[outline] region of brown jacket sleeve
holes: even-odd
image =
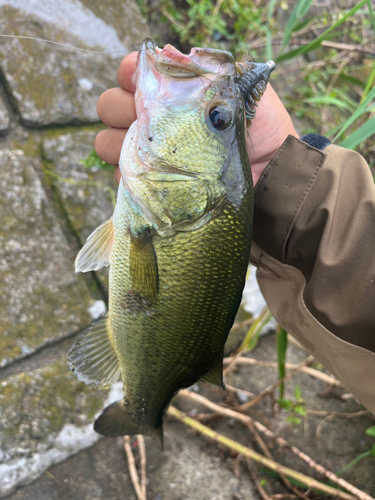
[[[331,145],[321,152],[290,135],[265,170],[255,189],[254,229],[251,261],[258,267],[257,277],[261,290],[270,309],[277,321],[329,370],[333,373],[356,398],[375,414],[375,186],[368,166],[363,158],[355,152]]]

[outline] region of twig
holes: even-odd
[[[266,457],[272,460],[274,459],[267,445],[263,440],[256,430],[253,422],[248,422],[247,426],[254,437],[256,441]],[[304,500],[308,500],[306,496],[293,486],[287,477],[282,473],[279,474],[286,487],[298,496]]]
[[[51,473],[47,470],[46,469],[45,474],[48,476],[60,485],[63,486],[63,483]]]
[[[308,356],[304,361],[288,372],[283,378],[278,380],[277,382],[263,390],[262,392],[250,401],[240,406],[239,408],[242,412],[246,410],[257,404],[268,395],[273,393],[276,388],[281,384],[290,378],[301,370],[301,368],[313,362],[314,359],[313,356]]]
[[[226,384],[225,385],[225,389],[226,389],[237,394],[242,394],[250,398],[254,398],[255,396],[255,394],[245,390],[236,388],[236,387]]]
[[[124,436],[124,447],[127,458],[128,466],[131,479],[138,500],[146,500],[146,498],[143,494],[140,484],[139,479],[136,468],[135,461],[130,442],[130,436]]]
[[[259,493],[263,500],[272,500],[272,497],[266,493],[265,489],[262,486],[256,474],[254,465],[248,457],[246,460],[251,478],[255,485]]]
[[[316,432],[316,437],[319,437],[322,431],[322,428],[324,424],[325,423],[332,419],[336,417],[347,418],[354,418],[369,414],[371,413],[367,410],[363,410],[358,412],[349,414],[332,412],[325,416],[321,421],[317,427]]]
[[[251,325],[255,320],[256,318],[254,317],[247,320],[241,321],[243,322],[236,323],[232,326],[231,330],[237,329],[242,327],[245,326]]]
[[[169,14],[165,7],[162,7],[160,10],[163,15],[173,24],[180,29],[183,30],[185,29],[185,26],[184,26],[178,22]]]
[[[140,485],[143,497],[144,500],[146,500],[146,449],[143,435],[137,435],[137,439],[139,448],[140,459],[141,473],[141,480]]]
[[[243,455],[278,473],[283,473],[288,477],[296,480],[308,487],[326,493],[335,497],[339,497],[345,500],[355,500],[353,496],[324,484],[310,477],[282,465],[261,455],[260,454],[221,434],[220,434],[183,413],[171,405],[166,413],[207,437]]]
[[[375,55],[375,50],[366,47],[361,45],[348,44],[335,42],[327,41],[322,41],[321,45],[328,47],[334,48],[340,50],[350,51],[354,51]]]
[[[323,411],[315,410],[306,408],[307,413],[316,416],[328,417],[349,418],[355,418],[367,415],[372,415],[370,411],[368,410],[361,410],[357,412],[353,413],[344,413]]]
[[[350,62],[351,58],[347,57],[347,58],[343,59],[340,64],[337,70],[332,77],[328,86],[326,94],[328,96],[330,95],[335,85],[337,80],[341,74],[345,66]],[[328,111],[328,107],[326,104],[323,108],[322,115],[323,115],[322,120],[322,135],[326,135],[328,131],[327,126],[328,118],[327,120]]]
[[[287,441],[276,435],[264,425],[248,416],[227,408],[224,408],[217,404],[200,395],[187,390],[181,390],[177,395],[191,399],[224,416],[236,419],[242,422],[247,426],[250,421],[254,426],[255,428],[269,438],[275,441],[282,448],[288,449],[297,456],[297,457],[319,473],[339,486],[347,490],[361,500],[374,500],[371,496],[360,490],[343,479],[339,477],[316,462],[310,457],[296,447],[289,445]]]
[[[342,387],[341,382],[334,377],[326,374],[320,371],[310,367],[303,366],[300,368],[300,372],[308,374],[325,382],[330,385],[333,385],[338,387]],[[238,357],[235,361],[235,363],[242,364],[246,364],[258,366],[271,367],[276,367],[279,365],[275,362],[272,362],[256,360],[252,358]],[[297,368],[298,365],[287,363],[285,365],[287,369],[292,369]],[[224,358],[223,363],[227,363],[231,362],[231,358]]]

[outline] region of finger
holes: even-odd
[[[124,89],[130,92],[135,93],[135,85],[133,84],[132,79],[135,69],[138,52],[132,52],[125,57],[122,61],[119,68],[117,78],[120,86]]]
[[[104,130],[97,135],[95,142],[95,149],[99,157],[103,160],[110,164],[117,165],[119,161],[122,145],[128,129],[118,129],[114,128],[112,129]]]
[[[118,165],[115,169],[114,174],[115,181],[119,184],[121,177],[121,173],[119,168]]]
[[[97,108],[98,115],[105,124],[110,127],[121,128],[128,128],[136,118],[136,113],[134,99],[134,95],[131,93],[121,88],[114,88],[106,91],[101,95],[98,101]]]

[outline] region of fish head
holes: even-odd
[[[242,85],[236,83],[243,77],[244,69],[236,63],[229,52],[206,48],[193,48],[188,55],[183,54],[171,45],[167,45],[162,49],[157,48],[151,39],[145,39],[142,43],[138,56],[134,80],[136,88],[135,98],[137,121],[132,124],[125,139],[120,159],[120,168],[124,186],[160,235],[169,236],[177,232],[197,229],[221,213],[228,200],[234,208],[240,207],[244,198],[252,188],[251,172],[246,147],[245,133],[246,115],[244,93],[262,76],[253,71],[251,78]]]
[[[244,106],[243,99],[236,85],[237,69],[232,55],[228,52],[211,49],[193,48],[188,56],[183,54],[171,45],[167,45],[162,49],[158,49],[151,39],[145,39],[139,52],[135,75],[136,91],[135,98],[138,121],[137,154],[142,164],[152,169],[162,171],[178,171],[190,174],[209,174],[222,175],[230,154],[230,150],[237,134],[237,128],[244,128]]]

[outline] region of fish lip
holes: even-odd
[[[221,76],[225,75],[232,76],[236,76],[237,72],[234,58],[231,53],[225,51],[214,49],[207,49],[198,47],[192,48],[189,54],[184,54],[170,44],[165,45],[162,49],[158,48],[155,43],[151,38],[146,38],[142,41],[138,55],[137,66],[140,67],[146,58],[152,66],[153,73],[156,78],[160,75],[166,75],[173,78],[191,78],[212,75]]]

